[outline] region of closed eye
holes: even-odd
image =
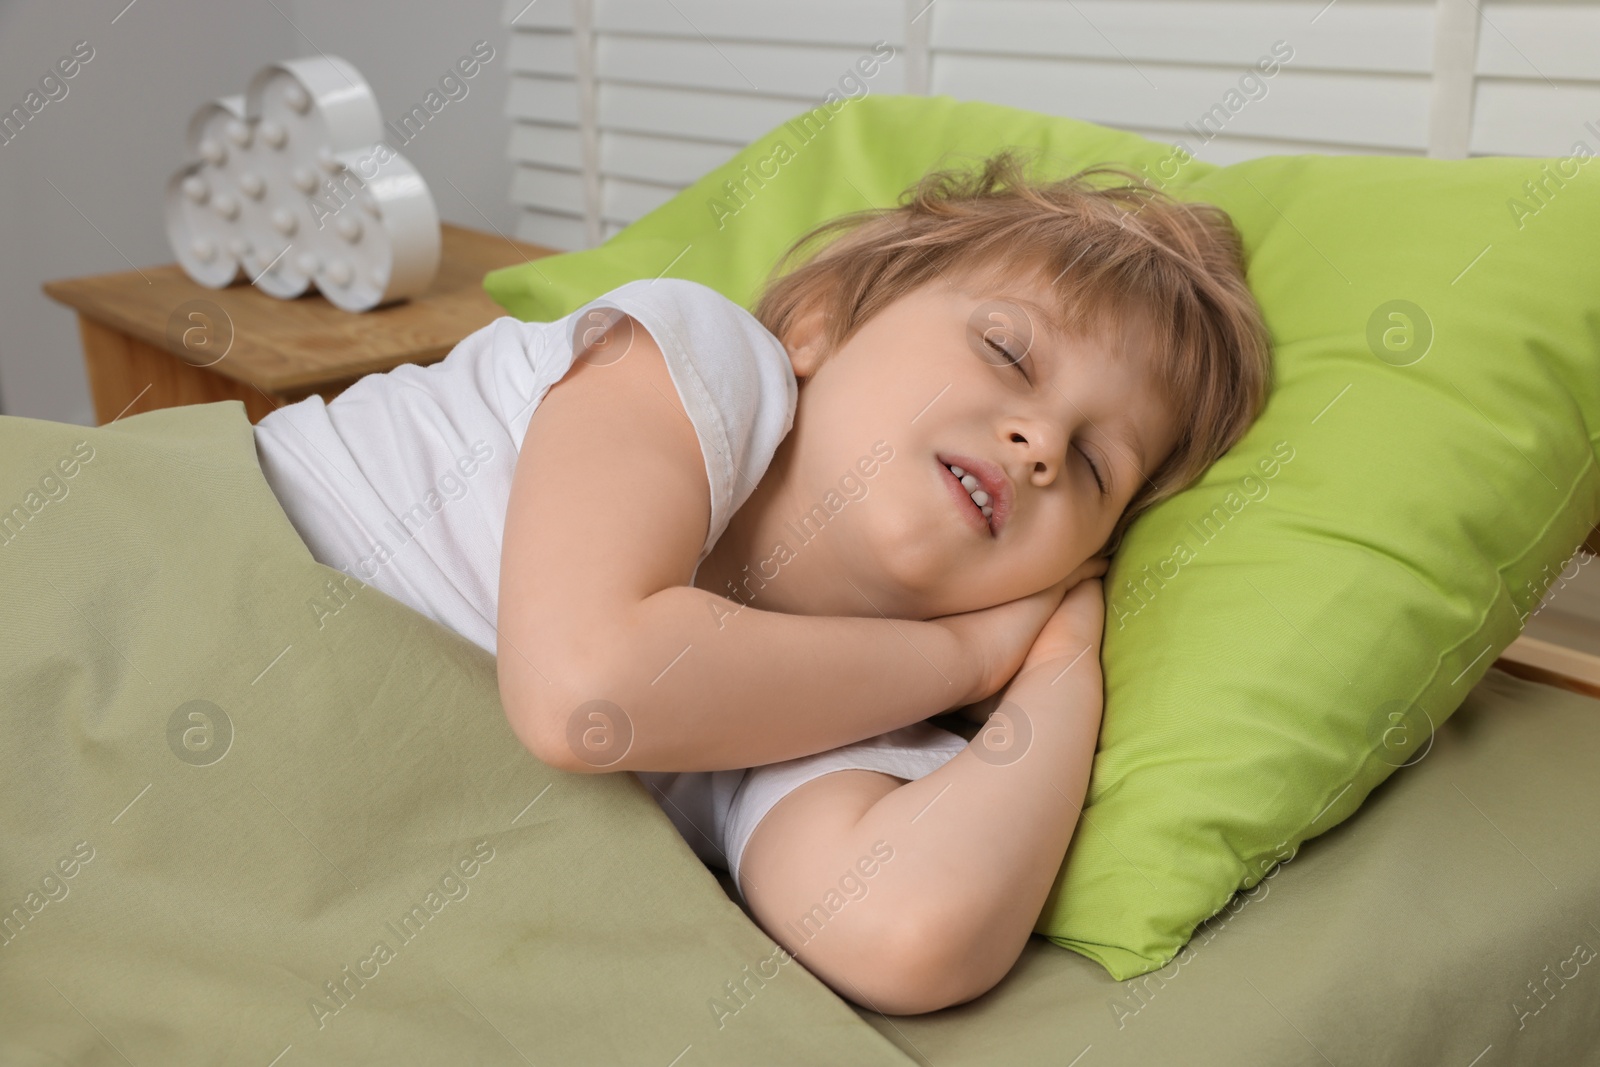
[[[1102,495],[1107,495],[1107,486],[1099,468],[1087,452],[1080,447],[1077,450],[1084,458],[1089,468],[1093,474]]]
[[[1024,378],[1031,381],[1026,370],[1022,365],[1022,357],[1015,355],[1002,345],[994,341],[985,335],[984,339],[985,343],[1004,360],[1005,364],[1017,368]]]
[[[988,346],[1005,360],[1007,364],[1019,370],[1025,380],[1031,380],[1022,364],[1021,357],[1013,355],[1010,350],[985,335],[984,340]],[[1083,457],[1094,478],[1102,496],[1108,496],[1110,491],[1099,467],[1088,453],[1080,447],[1077,450]]]

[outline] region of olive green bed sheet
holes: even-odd
[[[1490,670],[1426,747],[1375,790],[1351,819],[1307,844],[1206,922],[1169,966],[1120,983],[1092,961],[1035,937],[1011,974],[984,998],[933,1015],[907,1018],[863,1015],[918,1063],[944,1067],[983,1065],[1269,1067],[1563,1067],[1600,1062],[1600,701]]]
[[[1119,984],[1093,961],[1034,937],[1014,972],[985,998],[929,1016],[891,1018],[853,1009],[795,963],[774,963],[774,944],[729,900],[632,775],[569,775],[541,765],[513,737],[499,708],[493,659],[468,641],[310,558],[262,478],[241,404],[230,402],[147,413],[96,429],[0,416],[0,695],[0,1064],[638,1064],[681,1067],[721,1064],[935,1065],[998,1064],[1556,1064],[1600,1062],[1599,702],[1490,671],[1415,764],[1397,771],[1348,822],[1317,838],[1208,922],[1170,967]]]
[[[512,735],[498,701],[493,657],[406,606],[313,561],[262,477],[242,404],[235,401],[147,413],[97,429],[0,416],[0,508],[23,507],[0,536],[0,594],[6,607],[0,665],[0,1065],[45,1064],[434,1065],[729,1064],[800,1062],[903,1065],[906,1057],[793,962],[761,990],[747,980],[773,946],[731,903],[632,775],[573,776],[539,764]],[[736,980],[757,994],[719,1015],[709,1007]]]

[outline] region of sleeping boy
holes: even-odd
[[[1264,404],[1272,375],[1267,334],[1245,281],[1239,237],[1221,209],[1176,201],[1126,173],[1101,167],[1045,182],[1004,151],[975,168],[929,172],[892,207],[838,217],[799,239],[778,262],[751,312],[699,283],[665,278],[627,283],[551,324],[500,318],[462,341],[443,362],[367,376],[328,404],[316,396],[268,415],[255,429],[262,470],[316,559],[349,572],[493,652],[509,728],[542,761],[570,772],[634,771],[701,859],[726,869],[759,925],[840,995],[884,1014],[922,1013],[974,998],[998,983],[1020,955],[1064,859],[1086,794],[1102,707],[1103,572],[1133,519],[1193,482],[1245,432]],[[971,741],[924,720],[954,709],[985,725]]]

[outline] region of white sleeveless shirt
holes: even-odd
[[[710,288],[688,280],[666,278],[626,283],[553,323],[528,323],[502,316],[461,341],[443,361],[428,366],[408,365],[362,378],[327,404],[316,395],[267,415],[254,428],[261,469],[292,523],[318,561],[351,574],[495,653],[499,572],[503,530],[514,470],[528,424],[546,392],[567,373],[588,335],[609,321],[599,309],[612,308],[630,315],[656,340],[700,443],[710,488],[711,522],[695,568],[705,558],[760,479],[795,418],[797,383],[784,347],[751,313]]]
[[[784,347],[749,312],[703,284],[666,278],[625,284],[552,323],[527,323],[503,316],[464,339],[439,364],[404,366],[362,378],[329,403],[315,396],[272,412],[254,427],[261,468],[291,522],[318,561],[352,575],[495,653],[499,574],[503,529],[515,465],[529,421],[549,389],[567,373],[590,330],[609,323],[599,309],[613,308],[634,317],[657,341],[700,443],[710,488],[711,522],[696,570],[765,472],[794,419],[799,389]],[[708,864],[728,868],[739,888],[740,857],[758,822],[784,795],[813,778],[846,768],[866,768],[912,780],[934,771],[965,745],[961,737],[924,723],[840,748],[760,768],[697,772],[635,772],[695,853]]]

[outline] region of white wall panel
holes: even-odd
[[[932,67],[932,90],[962,99],[982,100],[1124,128],[1158,131],[1165,140],[1182,141],[1200,158],[1210,158],[1204,143],[1218,134],[1362,147],[1374,150],[1419,150],[1426,145],[1429,81],[1417,75],[1352,74],[1297,70],[1292,63],[1271,78],[1247,82],[1254,99],[1240,86],[1241,70],[1217,67],[1140,64],[1139,69],[1120,60],[1079,60],[1018,56],[1004,57],[936,53]]]
[[[1483,4],[1470,152],[1476,154],[1570,155],[1575,142],[1583,141],[1591,152],[1600,153],[1600,5],[1589,3],[1536,3],[1505,0]]]
[[[513,161],[531,163],[563,169],[572,169],[579,156],[579,137],[577,127],[534,122],[519,121],[512,124],[509,153]]]
[[[581,177],[576,172],[522,164],[516,167],[512,181],[511,197],[515,202],[544,210],[551,210],[561,213],[582,216],[585,208]]]
[[[511,37],[508,62],[511,69],[523,73],[555,76],[576,77],[576,65],[571,31],[540,31],[519,29]]]
[[[1530,3],[1524,2],[1483,2],[1481,9],[1484,25],[1480,32],[1478,71],[1480,75],[1540,80],[1593,82],[1600,73],[1600,5],[1589,3]]]
[[[715,44],[702,39],[660,38],[609,35],[600,37],[598,52],[600,78],[608,82],[714,89],[788,98],[797,102],[815,100],[846,76],[855,74],[853,66],[871,46],[855,48],[727,41]],[[870,81],[875,92],[904,92],[904,63],[890,62]]]
[[[1246,0],[1242,2],[1203,2],[1184,0],[941,0],[934,13],[931,45],[939,53],[966,52],[1101,60],[1140,64],[1145,62],[1247,68],[1280,39],[1294,47],[1297,67],[1323,70],[1428,73],[1431,65],[1432,4],[1421,0],[1379,3],[1342,0],[1330,7],[1325,0]]]
[[[812,0],[806,3],[776,3],[757,0],[600,0],[596,7],[595,26],[601,33],[622,32],[660,37],[685,37],[718,41],[765,41],[786,45],[811,44],[868,45],[881,38],[899,46],[905,33],[902,4],[877,0]]]
[[[582,187],[580,119],[573,28],[573,0],[507,0],[503,16],[509,28],[508,65],[512,75],[504,113],[512,120],[508,156],[518,165],[513,175],[508,198],[521,209],[516,228],[517,238],[566,251],[586,246]]]
[[[1558,91],[1540,81],[1480,79],[1476,89],[1474,130],[1470,150],[1475,154],[1546,155],[1569,155],[1575,141],[1585,141],[1591,153],[1600,154],[1600,81],[1584,84],[1564,84]]]
[[[607,175],[666,183],[681,188],[725,162],[737,152],[739,146],[730,143],[694,141],[650,135],[619,132],[604,132],[601,141],[602,166]]]
[[[513,118],[566,125],[576,128],[578,124],[578,94],[575,80],[524,74],[513,75],[509,89],[508,112]]]
[[[514,30],[547,30],[570,31],[573,23],[573,0],[506,0],[503,10],[507,25]]]
[[[1200,158],[1223,164],[1274,153],[1566,154],[1580,138],[1600,152],[1600,0],[1033,0],[834,0],[797,6],[732,0],[538,0],[515,25],[511,50],[511,158],[519,164],[512,195],[526,211],[525,229],[578,239],[560,247],[583,248],[584,175],[592,174],[602,240],[664,201],[754,139],[818,103],[881,40],[896,51],[867,83],[870,92],[926,91],[1082,119],[1189,146]],[[573,61],[573,12],[593,26],[595,159],[585,171],[579,129],[581,67]],[[1434,39],[1442,8],[1453,19],[1470,18],[1478,34]],[[1270,79],[1252,76],[1276,48],[1294,53]],[[907,44],[927,49],[920,77]]]
[[[604,82],[600,94],[599,121],[602,131],[623,131],[742,146],[808,108],[813,102],[723,91],[670,89]]]
[[[602,216],[605,220],[625,223],[642,216],[668,200],[679,191],[679,186],[641,182],[613,176],[605,182]]]
[[[515,236],[520,240],[552,248],[571,250],[583,247],[585,242],[585,223],[580,215],[562,215],[551,211],[530,209],[523,212],[516,226]]]
[[[602,239],[651,210],[765,132],[822,102],[830,91],[850,93],[858,62],[871,58],[878,69],[865,83],[869,92],[905,92],[906,6],[898,0],[837,0],[799,5],[708,0],[594,0],[588,12],[593,35],[600,230]],[[550,0],[540,0],[513,26],[513,82],[506,109],[515,120],[509,154],[519,165],[511,196],[534,217],[551,216],[548,224],[524,220],[524,231],[579,238],[558,247],[577,248],[587,244],[568,216],[583,212],[584,169],[580,134],[580,66],[574,60],[573,16],[585,17],[584,0],[570,0],[545,9]],[[887,62],[873,58],[874,45],[881,41],[895,52]],[[513,1],[507,8],[507,18],[520,6]]]

